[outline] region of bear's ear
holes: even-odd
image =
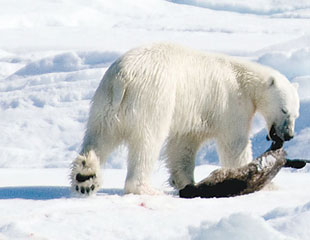
[[[299,86],[300,85],[296,82],[293,82],[292,84],[295,89],[298,90]]]
[[[267,86],[270,87],[274,86],[275,84],[275,78],[271,76],[271,78],[270,76],[267,82]]]

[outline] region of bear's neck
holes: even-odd
[[[233,58],[231,62],[236,76],[237,81],[239,85],[240,89],[243,93],[248,95],[252,102],[256,110],[259,103],[262,98],[262,94],[266,85],[266,82],[270,73],[270,69],[267,67],[260,64],[248,61],[241,59]]]

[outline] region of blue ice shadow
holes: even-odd
[[[32,186],[28,187],[4,187],[0,188],[0,199],[14,199],[18,198],[21,199],[42,200],[58,199],[63,198],[67,198],[71,197],[71,191],[69,187],[64,187],[44,186]]]
[[[27,187],[4,187],[0,188],[0,200],[11,199],[18,199],[39,200],[50,200],[54,199],[71,198],[75,196],[72,193],[70,187],[47,186],[31,186]],[[97,195],[123,195],[123,190],[121,189],[101,189],[98,193]]]

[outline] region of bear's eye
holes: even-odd
[[[282,108],[281,110],[283,114],[287,114],[288,113],[287,109]]]

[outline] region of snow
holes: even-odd
[[[71,196],[68,184],[68,169],[0,169],[0,196],[2,217],[0,219],[0,239],[131,239],[245,239],[306,239],[309,233],[310,201],[310,192],[304,190],[304,182],[309,182],[309,173],[283,171],[278,175],[274,182],[279,189],[275,191],[263,191],[248,195],[231,198],[207,199],[179,199],[166,183],[167,173],[163,166],[159,165],[153,176],[155,186],[164,190],[167,194],[158,196],[151,196],[123,195],[122,189],[126,173],[125,169],[109,169],[104,172],[105,181],[102,189],[96,196],[89,198],[76,198]],[[197,168],[195,174],[198,181],[214,170],[216,166],[202,165]]]
[[[220,11],[228,11],[242,13],[247,13],[261,15],[269,15],[273,16],[274,14],[286,12],[295,12],[301,10],[306,9],[310,7],[310,3],[306,0],[302,0],[297,2],[292,3],[285,0],[263,0],[259,1],[251,0],[246,1],[240,0],[228,1],[230,0],[223,0],[219,2],[215,0],[204,1],[202,0],[171,0],[171,2],[182,4],[186,4]]]
[[[259,62],[265,65],[268,65],[278,70],[284,74],[290,79],[295,77],[307,75],[310,75],[310,48],[301,48],[290,53],[274,52],[269,53],[265,54],[258,59],[258,63]]]
[[[122,190],[126,173],[127,148],[119,147],[110,157],[103,173],[104,179],[103,186],[97,196],[86,199],[71,196],[68,177],[70,163],[79,151],[88,115],[90,101],[105,71],[114,60],[126,51],[138,45],[159,41],[168,41],[183,44],[200,50],[221,52],[250,59],[277,69],[298,85],[298,90],[301,102],[300,116],[296,123],[296,134],[294,139],[284,145],[290,157],[310,159],[309,145],[310,141],[310,20],[310,1],[266,0],[259,1],[229,0],[216,1],[188,0],[116,0],[112,1],[48,0],[0,0],[0,165],[0,239],[183,239],[284,239],[307,240],[310,235],[310,192],[308,188],[310,167],[296,171],[284,169],[274,179],[276,189],[233,198],[213,199],[179,199],[174,191],[167,184],[168,175],[162,161],[159,162],[153,177],[154,186],[166,192],[161,196],[144,196],[124,195]],[[214,141],[201,148],[197,156],[196,181],[201,180],[217,167],[218,163]],[[265,138],[264,120],[259,115],[254,118],[252,129],[253,155],[258,156],[271,145]]]
[[[293,82],[297,83],[299,87],[298,86],[298,90],[299,98],[304,101],[309,99],[310,96],[308,90],[310,86],[310,75],[308,76],[302,76],[294,78],[292,81]]]
[[[284,237],[282,236],[267,224],[263,219],[245,214],[239,213],[237,214],[233,214],[226,218],[221,219],[218,223],[214,224],[208,224],[203,222],[199,228],[193,228],[189,230],[193,233],[192,239],[217,239],[224,240],[228,238],[234,240],[244,240],[251,239],[255,240],[266,239],[280,239]],[[244,231],[245,228],[248,231]],[[254,232],[259,234],[253,234]]]
[[[119,55],[116,53],[110,52],[106,52],[93,51],[89,52],[78,52],[80,53],[73,52],[69,52],[58,54],[54,56],[41,59],[37,61],[32,62],[28,64],[24,67],[15,72],[14,75],[21,76],[39,75],[48,73],[61,72],[70,72],[77,71],[85,69],[94,68],[101,68],[109,66]]]

